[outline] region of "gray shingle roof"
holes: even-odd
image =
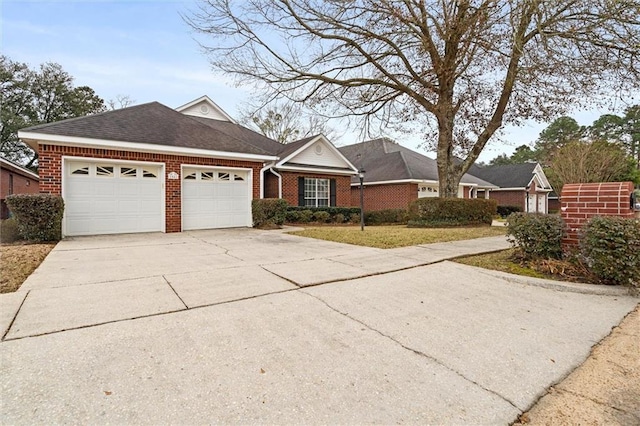
[[[221,122],[204,124],[199,120],[176,111],[157,102],[152,102],[131,107],[98,114],[29,127],[21,131],[47,134],[158,145],[260,155],[273,155],[274,146],[266,141],[258,134],[233,123]]]
[[[386,138],[381,138],[338,148],[343,155],[358,168],[365,168],[365,182],[381,182],[403,180],[419,180],[438,181],[438,174],[436,161],[422,154],[416,152]],[[468,173],[463,176],[461,183],[476,184],[485,187],[493,187],[490,183]],[[351,182],[356,182],[358,177],[354,177]]]
[[[495,185],[502,188],[524,188],[530,183],[534,175],[534,170],[537,164],[535,163],[525,163],[521,164],[492,166],[479,166],[473,165],[468,172]]]

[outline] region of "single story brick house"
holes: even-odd
[[[20,194],[33,194],[39,192],[39,176],[30,170],[4,158],[0,157],[0,219],[5,219],[9,217],[10,213],[5,201],[7,195]]]
[[[364,209],[370,211],[389,209],[406,209],[411,202],[419,198],[430,197],[438,197],[439,186],[437,166],[436,161],[401,145],[388,138],[381,138],[356,144],[340,147],[340,151],[353,165],[365,171],[364,176]],[[468,173],[462,177],[459,187],[458,198],[475,198],[478,193],[483,193],[498,187],[493,184]],[[352,176],[351,181],[351,206],[359,206],[360,189],[359,176]]]
[[[282,197],[294,205],[317,206],[350,206],[350,177],[357,173],[356,168],[322,135],[283,145],[238,124],[208,97],[203,96],[174,110],[157,102],[153,102],[113,111],[30,127],[19,131],[19,137],[39,153],[40,192],[60,195],[65,199],[64,236],[144,232],[179,232],[185,230],[252,226],[251,200],[264,197]]]
[[[497,186],[486,194],[487,198],[494,199],[501,205],[519,206],[524,212],[541,213],[549,213],[549,197],[553,190],[540,164],[536,163],[525,163],[521,164],[492,166],[472,166],[468,172]],[[480,192],[477,196],[483,196]]]

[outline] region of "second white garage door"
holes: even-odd
[[[249,171],[245,170],[198,168],[184,167],[182,173],[182,230],[189,230],[251,226],[251,181]]]

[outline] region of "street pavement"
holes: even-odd
[[[447,261],[458,256],[508,248],[504,236],[385,250],[307,239],[280,232],[237,229],[164,234],[147,234],[75,238],[61,241],[18,292],[0,296],[0,424],[120,424],[287,423],[328,424],[381,423],[508,424],[587,358],[591,349],[639,302],[623,291],[599,286],[575,287],[553,282],[518,279]]]

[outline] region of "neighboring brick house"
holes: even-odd
[[[0,157],[0,219],[5,219],[9,217],[10,213],[5,201],[7,195],[20,194],[31,194],[39,192],[39,178],[37,174],[19,165]]]
[[[536,163],[525,163],[523,164],[492,166],[472,166],[467,172],[497,186],[484,195],[479,192],[478,196],[484,196],[497,201],[499,206],[503,205],[518,206],[525,212],[549,213],[549,195],[553,190],[540,164]]]
[[[154,102],[99,114],[30,127],[19,132],[19,137],[39,152],[40,192],[61,195],[65,201],[63,236],[143,232],[178,232],[185,230],[252,226],[251,200],[267,196],[280,196],[295,205],[321,206],[326,205],[348,206],[351,202],[347,195],[350,177],[356,173],[355,167],[324,137],[318,136],[284,145],[239,125],[208,97],[204,96],[174,110],[159,103]]]
[[[437,165],[435,160],[404,147],[387,138],[381,138],[339,148],[346,158],[357,167],[364,170],[364,209],[371,211],[375,210],[407,208],[413,200],[426,197],[437,197],[439,189]],[[457,197],[464,198],[475,198],[478,191],[486,191],[497,187],[468,173],[462,176]],[[360,189],[358,176],[352,176],[351,181],[351,206],[359,206]]]

